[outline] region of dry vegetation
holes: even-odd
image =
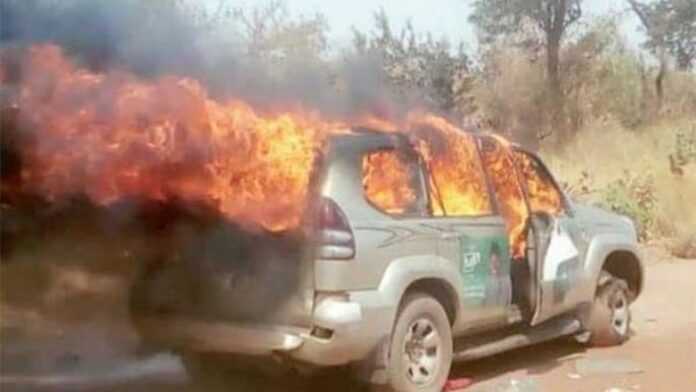
[[[563,179],[571,193],[578,199],[603,206],[632,217],[639,227],[642,240],[649,242],[655,242],[668,246],[675,256],[686,258],[696,258],[696,210],[692,209],[696,197],[696,160],[677,167],[670,166],[669,156],[676,154],[678,130],[687,130],[696,135],[696,120],[692,119],[664,120],[660,123],[635,129],[627,129],[616,123],[588,124],[575,140],[564,148],[562,152],[546,151],[541,152],[557,176]]]

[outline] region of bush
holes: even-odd
[[[610,183],[601,191],[600,198],[600,204],[604,207],[609,209],[617,213],[628,216],[635,222],[638,231],[639,239],[644,240],[650,238],[653,233],[655,222],[656,199],[654,182],[652,176],[641,177],[626,170],[622,177]]]
[[[682,129],[677,130],[675,134],[674,156],[675,164],[679,166],[685,166],[692,162],[696,162],[696,124],[692,124],[692,130]]]
[[[485,55],[482,73],[474,89],[474,94],[485,118],[490,119],[496,129],[505,130],[508,136],[514,140],[532,148],[536,147],[541,135],[548,134],[551,117],[550,103],[548,97],[544,71],[542,64],[530,60],[529,54],[520,49],[502,48],[493,48]]]
[[[683,234],[681,235],[673,241],[669,248],[670,251],[674,256],[687,259],[696,258],[696,234]]]

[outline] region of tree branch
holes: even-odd
[[[649,30],[652,28],[652,24],[650,20],[644,10],[645,5],[639,3],[635,0],[627,0],[631,6],[633,10],[639,18],[644,27]]]

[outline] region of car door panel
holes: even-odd
[[[459,299],[461,316],[453,329],[456,334],[473,329],[490,328],[505,324],[507,307],[510,301],[511,289],[509,276],[510,262],[508,255],[507,237],[504,224],[500,217],[489,216],[477,218],[442,218],[431,221],[430,225],[437,224],[441,233],[438,251],[441,257],[451,260],[456,266],[461,287],[459,287],[461,295]]]
[[[560,217],[554,219],[550,229],[548,245],[540,256],[541,260],[538,271],[539,292],[533,324],[538,324],[575,307],[574,294],[579,288],[578,284],[582,270],[581,255],[569,226],[567,217]]]
[[[580,287],[581,260],[581,250],[578,246],[582,237],[578,225],[573,221],[570,209],[570,205],[547,168],[537,156],[516,148],[513,152],[522,179],[533,217],[543,216],[546,221],[545,227],[540,227],[539,221],[532,221],[535,227],[534,234],[537,245],[536,260],[531,260],[535,267],[536,290],[534,315],[531,322],[533,326],[574,308],[576,304],[577,293]]]

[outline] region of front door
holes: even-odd
[[[578,288],[579,276],[582,268],[581,261],[581,253],[577,245],[580,240],[580,233],[572,218],[568,203],[551,175],[539,158],[530,153],[520,150],[514,150],[513,155],[525,189],[531,214],[531,237],[526,240],[534,242],[533,260],[529,260],[536,293],[534,300],[535,304],[532,325],[538,324],[571,309],[576,305],[573,301],[574,293]]]

